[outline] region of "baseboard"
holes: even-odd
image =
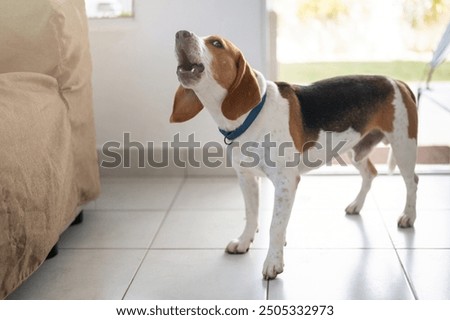
[[[177,155],[173,150],[161,149],[141,149],[133,148],[128,150],[116,149],[114,153],[97,149],[101,176],[106,177],[190,177],[213,176],[236,176],[235,172],[231,165],[230,155],[227,155],[226,149],[209,151],[206,155],[203,148],[189,150],[181,149]],[[445,174],[450,172],[450,147],[446,146],[424,147],[420,146],[418,151],[417,172],[424,174],[436,173]],[[358,174],[352,165],[345,166],[334,163],[313,171],[308,174]],[[375,149],[370,156],[371,161],[375,164],[380,174],[388,174],[386,163],[389,148],[381,147]],[[349,159],[343,156],[344,162],[350,163]]]
[[[231,163],[226,157],[224,150],[219,150],[216,155],[210,155],[206,160],[202,149],[188,150],[183,149],[176,153],[172,150],[162,149],[153,149],[149,151],[148,149],[140,150],[134,148],[128,150],[120,149],[114,150],[115,154],[112,156],[102,150],[97,150],[101,176],[130,177],[146,176],[161,177],[165,176],[170,177],[207,176],[236,176],[235,170],[231,167]],[[122,160],[118,161],[119,157]]]

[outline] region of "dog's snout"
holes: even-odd
[[[185,30],[181,30],[176,33],[176,39],[180,40],[192,37],[193,34],[190,32]]]

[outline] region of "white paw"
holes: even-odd
[[[242,239],[238,238],[240,239],[235,239],[231,241],[230,242],[227,246],[225,250],[227,253],[234,254],[242,254],[248,252],[250,245],[252,242],[252,240],[248,240],[246,241]]]
[[[362,205],[355,200],[350,205],[349,204],[345,210],[346,214],[352,215],[356,215],[359,214],[362,208]]]
[[[273,255],[269,254],[266,259],[263,266],[263,277],[266,281],[267,280],[275,279],[277,275],[283,272],[284,264],[282,256],[282,252],[281,254]]]
[[[415,216],[404,214],[399,218],[398,223],[398,227],[401,228],[408,228],[413,227],[415,219]]]

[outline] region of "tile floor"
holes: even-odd
[[[381,176],[376,179],[361,216],[345,216],[344,209],[357,193],[360,181],[358,176],[308,175],[302,178],[288,231],[287,246],[285,250],[285,272],[271,282],[262,280],[261,271],[268,243],[273,188],[268,180],[262,181],[260,230],[250,251],[244,255],[228,255],[223,250],[230,239],[239,235],[243,224],[243,201],[236,178],[103,178],[103,195],[85,209],[85,222],[70,228],[61,237],[59,255],[48,261],[8,299],[450,299],[450,175],[424,175],[420,177],[418,200],[418,218],[414,229],[400,231],[396,226],[397,215],[401,212],[405,192],[400,175]]]

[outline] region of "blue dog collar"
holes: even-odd
[[[252,109],[245,120],[241,126],[232,131],[227,131],[219,128],[219,130],[224,136],[224,140],[225,144],[230,145],[234,139],[235,139],[242,135],[250,126],[254,121],[260,112],[265,103],[267,92],[263,95],[262,99],[257,106]]]

